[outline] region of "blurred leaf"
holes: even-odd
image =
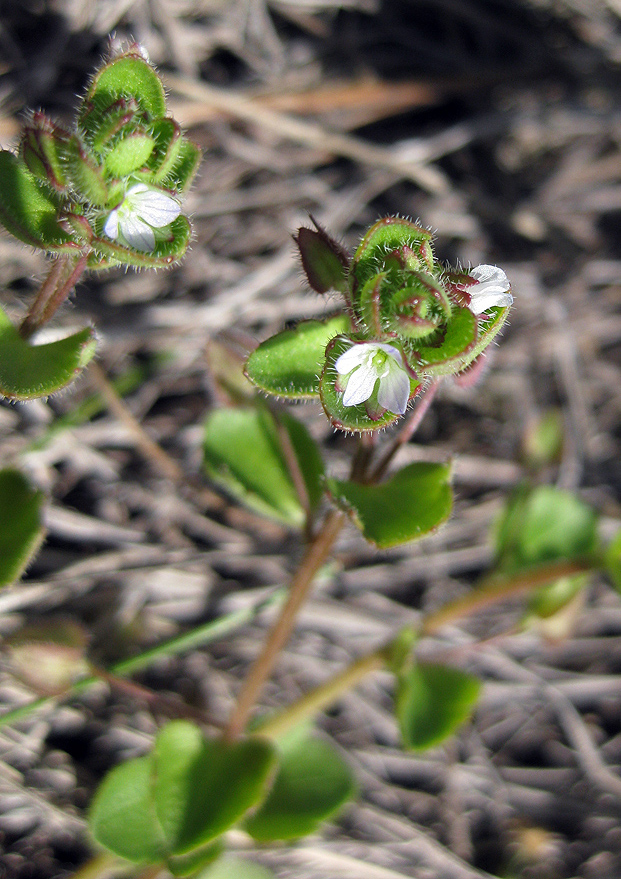
[[[315,505],[321,496],[322,460],[317,446],[304,426],[291,416],[283,413],[276,419],[264,404],[251,407],[216,410],[208,417],[205,430],[204,451],[205,468],[212,479],[252,509],[260,513],[295,527],[301,527],[305,520],[305,512],[288,467],[282,441],[288,441],[302,476],[311,505]]]
[[[573,494],[551,486],[543,485],[531,490],[521,489],[509,502],[496,528],[496,552],[499,568],[504,573],[512,573],[531,566],[565,559],[569,560],[586,556],[593,552],[597,545],[597,513]]]
[[[224,849],[224,843],[223,839],[218,839],[204,846],[197,848],[186,854],[170,856],[166,859],[166,866],[173,876],[177,877],[196,876],[197,872],[204,869],[208,865],[212,863],[221,856]]]
[[[23,400],[46,396],[59,390],[71,382],[94,355],[96,346],[94,331],[89,327],[65,338],[45,344],[32,345],[21,337],[4,312],[0,308],[0,394],[11,399]]]
[[[194,879],[275,879],[274,875],[270,870],[263,866],[235,856],[227,855],[221,858],[198,874]]]
[[[405,748],[413,750],[422,750],[438,745],[453,734],[472,714],[480,692],[480,680],[459,670],[442,665],[418,663],[398,676],[395,701],[395,710]]]
[[[151,755],[126,762],[110,771],[99,787],[92,802],[89,818],[90,831],[97,842],[122,857],[134,862],[159,862],[166,853],[165,840],[155,813],[153,798],[153,766]]]
[[[562,412],[558,409],[548,409],[535,421],[529,425],[523,440],[523,455],[526,465],[533,470],[537,470],[559,460],[562,450],[564,439],[564,426]]]
[[[57,218],[58,202],[51,189],[38,181],[13,153],[0,149],[0,222],[10,233],[21,241],[29,245],[55,251],[75,251],[76,247],[71,238],[60,226]]]
[[[166,840],[168,850],[175,855],[184,854],[212,841],[231,826],[262,797],[276,758],[273,746],[265,739],[251,738],[231,743],[204,738],[198,728],[186,721],[172,721],[159,733],[153,754],[154,780],[153,791],[156,814]]]
[[[604,556],[604,567],[606,573],[617,590],[621,592],[621,529],[613,538],[605,549]]]
[[[113,177],[126,177],[142,167],[148,160],[155,146],[155,141],[151,134],[135,131],[118,141],[107,154],[104,161],[106,172]]]
[[[334,746],[305,731],[300,735],[290,735],[280,742],[280,760],[276,777],[267,797],[245,823],[245,827],[253,838],[259,842],[292,839],[313,833],[320,824],[338,811],[355,793],[355,784],[351,770]]]
[[[41,544],[44,534],[44,529],[41,519],[41,508],[44,497],[42,492],[32,488],[22,474],[15,470],[7,469],[0,471],[0,586],[8,585],[17,580]]]
[[[335,501],[340,507],[349,512],[367,540],[382,548],[395,546],[423,536],[436,528],[448,518],[452,503],[452,492],[450,484],[451,464],[419,463],[409,465],[396,473],[387,481],[379,485],[365,485],[353,482],[328,479],[328,487]]]
[[[324,366],[326,347],[331,338],[348,329],[349,323],[347,316],[343,314],[331,318],[324,322],[311,320],[299,323],[295,328],[281,332],[261,343],[249,357],[246,364],[246,374],[255,385],[268,393],[288,399],[300,399],[318,395],[320,377]]]
[[[134,862],[156,862],[167,860],[177,875],[183,875],[219,854],[211,844],[262,798],[276,760],[275,748],[265,739],[254,737],[228,743],[221,740],[205,739],[197,727],[187,721],[172,721],[160,731],[151,754],[115,768],[105,778],[95,796],[90,815],[90,829],[96,840],[108,849]]]

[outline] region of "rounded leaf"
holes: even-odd
[[[187,721],[172,721],[158,735],[152,757],[154,774],[153,795],[156,817],[164,835],[167,852],[174,856],[182,855],[204,846],[214,840],[235,823],[262,798],[276,759],[274,747],[268,740],[256,737],[230,743],[220,740],[204,739],[199,729]]]
[[[323,322],[313,320],[300,322],[295,328],[286,330],[271,337],[259,345],[249,357],[246,364],[246,374],[255,385],[268,393],[288,399],[301,399],[319,395],[319,383],[325,360],[327,344],[333,337],[349,329],[349,320],[345,314],[330,318]]]
[[[108,107],[120,98],[128,97],[135,98],[142,110],[153,119],[165,116],[166,112],[165,93],[160,77],[147,61],[142,56],[136,47],[113,59],[102,67],[94,76],[84,99],[83,107],[80,117],[80,125],[93,127],[94,115],[91,111],[93,107]]]
[[[435,345],[417,346],[411,360],[417,370],[422,374],[434,376],[457,373],[472,361],[469,355],[475,345],[477,338],[477,318],[469,309],[462,307],[455,307],[450,317],[442,331],[442,339]]]
[[[375,223],[366,233],[355,253],[350,271],[359,289],[381,269],[386,254],[405,247],[409,255],[409,269],[414,270],[433,270],[434,260],[431,244],[432,236],[431,232],[410,220],[394,216],[384,218]]]
[[[165,841],[157,820],[153,803],[153,765],[151,757],[147,756],[126,762],[109,772],[96,793],[90,810],[89,821],[90,830],[96,841],[109,850],[133,862],[157,862],[165,855]]]
[[[423,750],[440,744],[454,733],[472,714],[480,693],[480,680],[460,670],[437,664],[426,664],[418,663],[398,676],[395,704],[395,709],[405,747],[412,750]]]
[[[275,879],[274,875],[270,870],[263,866],[235,856],[225,855],[206,868],[196,875],[195,879]]]
[[[105,157],[104,164],[107,174],[116,177],[125,177],[144,166],[153,151],[155,144],[154,138],[148,134],[137,131],[127,135],[118,141]]]
[[[328,479],[328,488],[335,502],[350,514],[366,539],[381,548],[394,546],[422,537],[435,529],[449,517],[452,503],[452,492],[450,484],[451,465],[419,462],[407,466],[396,473],[387,481],[379,485],[364,485],[357,482]]]
[[[245,823],[245,828],[256,841],[264,842],[297,838],[314,832],[320,824],[336,813],[355,793],[355,782],[350,768],[333,745],[317,737],[306,734],[291,737],[283,743],[276,777],[267,797]]]
[[[22,339],[3,311],[0,308],[0,394],[11,399],[25,400],[48,395],[60,390],[72,381],[93,356],[96,346],[94,331],[89,327],[65,338],[45,344],[33,345]]]

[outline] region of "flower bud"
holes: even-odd
[[[46,182],[57,192],[65,192],[67,188],[67,182],[60,155],[61,146],[70,136],[68,132],[56,125],[42,113],[34,113],[30,124],[24,127],[20,146],[21,156],[28,169],[41,181]]]

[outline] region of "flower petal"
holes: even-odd
[[[476,266],[467,273],[480,283],[490,284],[493,285],[494,289],[498,288],[500,292],[507,292],[510,288],[510,284],[505,272],[498,267],[485,264]]]
[[[119,235],[119,216],[118,209],[113,209],[106,220],[103,229],[105,235],[112,240],[116,240]]]
[[[342,402],[343,406],[352,406],[357,405],[365,401],[372,395],[375,384],[377,380],[377,372],[372,368],[368,368],[363,365],[358,367],[351,375],[347,383]]]
[[[129,246],[137,250],[145,252],[153,251],[155,244],[155,236],[152,228],[138,216],[134,215],[126,215],[120,219],[120,230],[123,237]]]
[[[477,296],[471,288],[471,300],[470,309],[475,315],[479,315],[492,307],[505,307],[510,306],[513,302],[513,298],[511,294],[506,292],[481,291]]]
[[[366,361],[369,354],[369,348],[376,348],[368,343],[354,343],[351,347],[338,357],[334,365],[337,372],[342,375],[349,373],[357,366],[361,365]]]
[[[139,184],[127,193],[126,198],[133,212],[151,226],[157,228],[165,226],[172,222],[181,213],[181,206],[174,198],[161,191],[148,189],[144,191],[136,192]]]
[[[394,363],[385,377],[381,378],[378,393],[378,401],[383,408],[393,413],[402,415],[406,411],[410,394],[410,380],[405,370],[401,367]]]

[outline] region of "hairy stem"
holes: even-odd
[[[261,692],[274,666],[278,654],[289,638],[299,610],[307,596],[317,573],[328,557],[344,522],[345,514],[332,509],[327,515],[320,530],[308,547],[302,561],[291,582],[288,597],[278,618],[271,629],[265,641],[261,652],[252,665],[239,693],[238,700],[229,720],[225,733],[227,739],[232,740],[239,736],[245,728],[253,707]]]
[[[439,385],[439,380],[435,379],[427,386],[412,413],[403,426],[370,476],[370,482],[377,482],[382,478],[395,455],[399,450],[415,433],[432,403]]]
[[[20,325],[19,332],[23,339],[27,339],[51,319],[58,309],[70,294],[86,269],[88,256],[84,254],[74,261],[62,257],[57,259],[51,269],[28,313]]]

